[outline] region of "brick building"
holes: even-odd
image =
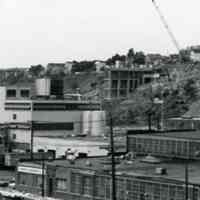
[[[162,200],[184,200],[186,190],[184,177],[185,169],[185,161],[160,160],[160,162],[155,164],[142,161],[144,159],[139,157],[134,160],[117,160],[116,181],[117,200],[153,200],[157,199]],[[45,195],[68,200],[89,200],[95,199],[104,200],[112,198],[111,177],[111,169],[110,160],[107,158],[82,158],[82,159],[59,161],[54,161],[50,163],[46,163],[45,172]],[[21,165],[24,166],[24,164],[19,164],[16,178],[17,182],[17,188],[22,191],[27,192],[31,191],[36,193],[41,191],[40,183],[41,179],[31,175],[31,174],[36,173],[33,169],[29,170],[25,169],[20,170]],[[199,171],[200,163],[198,162],[188,161],[189,165],[189,176],[188,191],[189,199],[196,200],[200,198],[200,184]]]

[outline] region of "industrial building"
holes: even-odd
[[[41,193],[42,188],[41,183],[42,177],[45,177],[45,195],[47,196],[69,200],[88,199],[86,200],[95,199],[104,200],[112,198],[112,186],[110,158],[81,158],[83,159],[67,160],[59,160],[46,163],[43,172],[41,166],[36,166],[31,163],[19,163],[17,170],[16,181],[16,188],[21,191],[26,192]],[[186,188],[184,176],[185,170],[185,162],[181,161],[163,160],[159,160],[155,163],[152,163],[152,159],[148,159],[139,157],[133,160],[121,159],[116,159],[116,200],[156,200],[185,200],[186,191],[188,191],[188,199],[198,200],[200,197],[200,180],[199,175],[200,163],[192,161],[188,162],[189,166],[189,181]]]
[[[18,87],[12,86],[6,86],[0,87],[0,118],[1,126],[5,128],[9,135],[10,141],[14,142],[17,146],[16,148],[23,148],[25,149],[30,148],[31,141],[33,137],[43,136],[50,137],[58,137],[63,138],[73,136],[103,136],[105,133],[105,112],[100,109],[100,103],[97,101],[87,101],[79,99],[75,100],[69,100],[64,98],[63,89],[63,80],[51,80],[47,78],[37,79],[34,87],[22,86]]]
[[[128,135],[127,142],[127,147],[129,152],[132,152],[136,154],[148,155],[148,154],[161,157],[177,158],[182,159],[192,159],[199,160],[200,158],[200,133],[196,131],[178,131],[174,132],[164,132],[162,133],[144,134]]]
[[[133,93],[135,89],[142,85],[147,84],[151,82],[159,79],[161,74],[161,69],[155,69],[147,67],[143,66],[145,67],[138,68],[140,67],[131,68],[119,67],[120,68],[114,67],[109,69],[105,72],[104,85],[104,98],[109,100],[110,99],[121,99],[129,97],[131,93]]]

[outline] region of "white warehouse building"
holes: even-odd
[[[6,124],[9,128],[9,132],[12,140],[17,144],[31,147],[30,146],[31,140],[31,123],[34,137],[42,136],[43,137],[58,137],[63,138],[71,136],[78,136],[82,135],[93,136],[103,136],[105,133],[105,112],[100,110],[100,103],[96,101],[92,102],[80,100],[67,100],[63,98],[57,98],[51,95],[51,88],[49,80],[41,79],[38,86],[36,83],[36,96],[31,96],[31,88],[25,87],[0,87],[0,124],[5,125]]]

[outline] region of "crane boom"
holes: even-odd
[[[180,52],[180,48],[179,44],[176,39],[167,22],[164,16],[156,3],[155,0],[152,0],[152,2],[159,15],[161,20],[169,35],[174,45],[178,51],[179,52]]]

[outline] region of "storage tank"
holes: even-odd
[[[92,113],[92,118],[91,131],[90,135],[93,136],[104,136],[105,134],[106,117],[105,111],[91,111]]]
[[[83,116],[82,120],[83,126],[82,133],[85,135],[89,135],[91,134],[92,122],[92,111],[83,111]]]
[[[36,79],[36,95],[39,96],[50,96],[50,89],[51,83],[49,78],[43,78],[39,79]]]

